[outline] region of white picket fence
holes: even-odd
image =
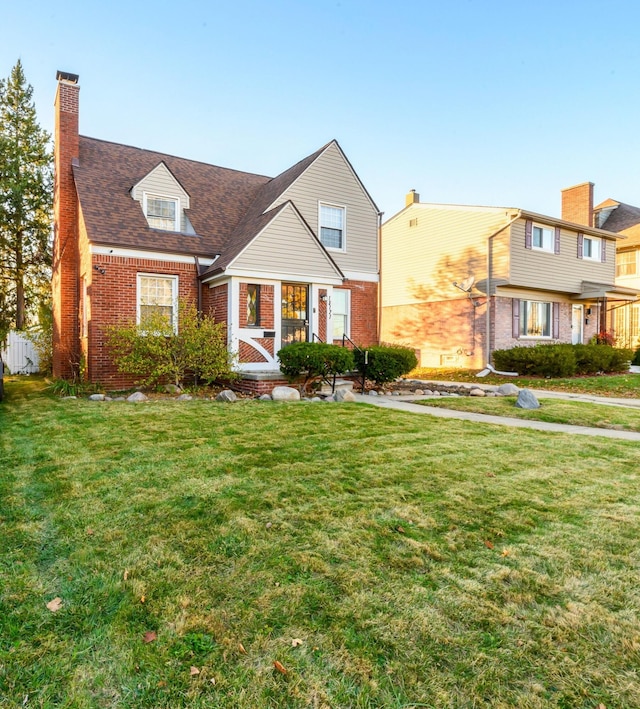
[[[28,339],[21,332],[11,331],[8,336],[4,347],[1,352],[1,356],[7,370],[13,374],[27,374],[39,372],[39,358],[32,342]]]

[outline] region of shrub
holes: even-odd
[[[600,331],[600,332],[592,336],[588,344],[607,345],[613,347],[615,344],[615,337],[612,332]]]
[[[302,342],[288,345],[280,350],[277,354],[280,364],[280,369],[291,381],[302,378],[301,390],[305,390],[310,383],[315,380],[326,380],[334,374],[341,374],[354,368],[354,361],[352,353],[349,349],[337,345],[314,342]]]
[[[636,349],[635,353],[631,362],[631,364],[636,366],[640,366],[640,347]]]
[[[562,344],[543,344],[530,347],[518,347],[506,350],[496,350],[493,354],[494,363],[497,369],[516,372],[521,375],[552,377],[568,377],[577,374],[595,374],[599,372],[621,372],[627,369],[632,354],[630,350],[620,349],[601,344],[576,345]]]
[[[216,323],[211,316],[199,316],[195,304],[180,302],[178,308],[178,333],[168,330],[166,317],[160,314],[152,314],[140,324],[125,324],[108,327],[106,331],[107,344],[119,372],[133,376],[142,384],[150,385],[169,378],[178,386],[182,385],[187,374],[191,374],[209,383],[219,379],[231,379],[236,376],[232,370],[233,362],[226,345],[226,326],[222,323]]]
[[[418,364],[415,352],[412,348],[397,345],[380,345],[370,347],[363,351],[355,351],[354,355],[357,368],[368,378],[379,384],[383,384],[392,381],[414,369]],[[368,363],[365,364],[365,351]]]

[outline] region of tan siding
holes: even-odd
[[[462,297],[466,297],[453,284],[473,275],[479,287],[486,281],[487,239],[509,220],[504,210],[481,211],[445,209],[423,205],[413,205],[383,225],[381,255],[381,295],[383,307]],[[508,229],[493,238],[494,251],[492,279],[508,279]],[[417,218],[417,225],[410,227],[409,221]],[[477,289],[474,294],[481,295]]]
[[[606,263],[577,258],[577,232],[561,229],[560,236],[560,254],[555,254],[525,248],[525,219],[515,221],[511,228],[511,266],[510,283],[515,286],[520,286],[545,290],[573,293],[581,293],[582,281],[613,284],[615,275],[615,242],[607,239],[606,248]]]
[[[378,273],[377,238],[377,213],[371,202],[336,146],[332,144],[278,200],[276,205],[290,199],[294,203],[314,232],[318,234],[318,223],[319,201],[346,207],[346,225],[345,234],[346,252],[331,251],[331,255],[342,270],[374,273]]]
[[[335,278],[339,276],[335,268],[330,262],[314,236],[310,234],[290,205],[267,227],[231,265],[232,268],[270,273],[282,273],[296,275],[303,274],[312,277],[320,277]]]
[[[180,200],[180,210],[189,209],[190,205],[189,196],[177,181],[165,165],[161,163],[136,185],[134,187],[132,194],[133,198],[142,204],[143,197],[143,193],[151,194],[162,197],[176,198]],[[187,231],[186,215],[181,210],[181,231]]]

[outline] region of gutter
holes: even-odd
[[[382,260],[381,235],[382,217],[384,213],[381,211],[377,213],[378,231],[377,237],[378,257],[378,280],[379,278],[377,293],[377,343],[380,344],[381,340],[382,307]]]

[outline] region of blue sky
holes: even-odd
[[[19,56],[32,86],[41,125],[52,131],[56,69],[79,73],[81,86],[80,129],[82,134],[273,176],[336,137],[387,219],[404,206],[404,193],[415,188],[423,201],[514,206],[553,215],[560,213],[560,189],[588,180],[596,183],[596,202],[609,197],[640,205],[638,83],[640,74],[639,3],[631,1],[467,0],[397,2],[349,0],[283,0],[231,2],[76,1],[4,3],[1,11],[0,76],[6,77]]]

